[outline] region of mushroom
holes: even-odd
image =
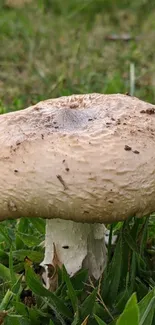
[[[140,217],[149,214],[155,210],[155,106],[130,96],[118,94],[113,95],[93,94],[86,95],[76,95],[43,101],[24,110],[5,114],[0,116],[0,213],[0,220],[28,217],[39,217],[47,219],[46,224],[45,251],[44,265],[53,264],[55,251],[59,262],[64,264],[69,274],[72,275],[82,267],[88,268],[90,274],[98,280],[106,264],[105,228],[104,224],[126,219],[130,216]]]

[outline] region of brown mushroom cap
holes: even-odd
[[[57,218],[92,223],[96,222],[105,223],[126,219],[130,216],[143,216],[155,211],[155,106],[142,101],[136,98],[119,94],[113,95],[90,94],[86,95],[75,95],[54,99],[46,100],[24,110],[6,114],[0,116],[0,179],[0,221],[9,218],[28,217]]]

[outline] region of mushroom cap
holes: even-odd
[[[108,223],[126,219],[131,216],[140,217],[155,212],[155,106],[130,96],[118,94],[112,95],[95,94],[76,95],[43,101],[22,111],[14,112],[0,116],[0,144],[2,149],[0,153],[0,175],[1,179],[0,190],[0,220],[8,218],[29,217],[58,218],[90,223]]]

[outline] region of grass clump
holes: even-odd
[[[113,224],[110,231],[118,235],[118,238],[114,248],[109,240],[108,247],[108,263],[103,275],[99,280],[94,282],[88,275],[86,270],[83,269],[71,278],[68,275],[64,266],[61,269],[57,268],[58,284],[56,290],[53,292],[48,291],[43,285],[41,278],[41,268],[38,264],[42,261],[43,255],[43,249],[40,243],[44,237],[44,220],[22,219],[16,224],[15,220],[12,224],[12,229],[8,228],[9,221],[5,222],[0,225],[0,242],[1,248],[0,252],[1,258],[0,270],[1,286],[1,300],[0,309],[4,320],[4,324],[35,324],[39,325],[44,324],[62,324],[71,325],[92,324],[97,325],[104,324],[119,325],[126,321],[130,324],[153,325],[155,318],[155,272],[153,268],[154,261],[151,257],[155,255],[155,251],[152,244],[150,252],[150,240],[155,241],[150,234],[154,229],[154,223],[152,218],[134,219],[134,218],[123,223]]]
[[[51,1],[34,0],[24,8],[13,8],[6,6],[4,1],[0,11],[0,35],[1,41],[0,62],[1,66],[0,79],[0,95],[2,103],[9,111],[23,108],[42,99],[75,93],[100,92],[105,93],[130,92],[130,80],[129,72],[131,63],[135,64],[135,95],[149,101],[155,102],[154,83],[154,42],[153,25],[155,9],[154,2],[142,1],[132,1],[118,2],[99,0],[84,1],[80,0],[76,1],[66,0],[65,3],[57,0]],[[128,41],[123,41],[122,34],[130,36]],[[119,37],[116,41],[108,38],[115,35]]]

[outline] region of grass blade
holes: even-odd
[[[80,306],[80,310],[81,314],[83,320],[84,319],[89,315],[92,315],[94,309],[97,293],[98,288],[94,289],[90,295],[86,298],[82,304],[81,308]]]
[[[119,317],[116,323],[116,325],[129,325],[133,324],[135,325],[139,325],[139,311],[137,301],[136,295],[134,292],[131,297],[129,299],[122,314]]]
[[[71,320],[73,316],[69,308],[65,305],[63,301],[53,293],[46,289],[41,283],[39,279],[30,266],[26,266],[26,282],[30,289],[37,295],[44,297],[50,298],[51,302],[55,308],[57,308],[58,311],[67,318]]]
[[[10,249],[9,260],[9,264],[10,274],[12,285],[12,286],[16,283],[17,279],[17,278],[13,269],[13,259],[12,250],[12,246]]]
[[[101,318],[96,315],[94,315],[95,320],[97,321],[98,325],[106,325],[106,324],[103,320],[99,319]]]
[[[139,325],[148,325],[152,324],[152,322],[155,310],[155,297],[153,297],[150,302],[145,311],[140,321]],[[146,321],[147,319],[147,323]]]
[[[152,290],[139,302],[138,307],[139,305],[140,319],[140,324],[143,325],[148,325],[152,324],[152,321],[155,310],[155,289],[153,290]],[[154,309],[153,307],[154,304]]]
[[[78,301],[75,290],[74,289],[71,282],[66,270],[64,266],[63,267],[63,273],[65,282],[67,286],[68,291],[68,295],[71,301],[74,312],[74,314],[77,310],[78,305]]]

